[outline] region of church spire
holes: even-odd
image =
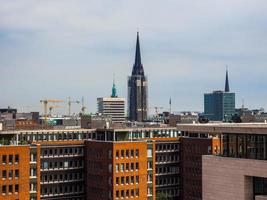
[[[141,57],[140,45],[139,38],[139,32],[137,32],[136,48],[135,57],[135,61],[132,72],[132,75],[144,75],[143,64],[142,66]]]
[[[225,86],[225,92],[229,92],[230,91],[229,86],[228,73],[228,68],[226,69],[226,73]]]

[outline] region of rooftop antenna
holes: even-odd
[[[170,96],[169,103],[169,111],[171,115],[172,107],[171,109],[172,103],[171,98]]]

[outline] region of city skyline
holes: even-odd
[[[127,77],[131,71],[134,57],[136,33],[137,28],[141,34],[142,52],[142,58],[149,81],[149,106],[163,106],[165,111],[169,109],[169,98],[172,97],[172,111],[191,110],[203,111],[203,93],[224,88],[225,65],[228,65],[231,90],[236,93],[236,107],[241,107],[243,98],[247,107],[252,108],[267,107],[266,99],[267,97],[265,75],[267,71],[266,48],[267,40],[265,36],[267,32],[264,21],[267,17],[266,11],[267,3],[263,1],[256,1],[214,2],[209,0],[201,3],[180,1],[176,2],[168,1],[163,3],[155,2],[118,2],[95,1],[88,3],[82,1],[78,4],[67,0],[64,5],[58,2],[47,2],[25,1],[13,3],[1,1],[0,14],[0,72],[2,76],[0,82],[2,94],[0,101],[0,107],[11,106],[26,110],[36,110],[27,106],[37,106],[42,112],[42,106],[39,101],[46,98],[68,99],[69,95],[73,99],[80,99],[84,95],[89,112],[95,112],[97,107],[96,97],[109,95],[112,83],[112,74],[115,73],[118,96],[127,98]],[[138,7],[140,12],[135,12]]]

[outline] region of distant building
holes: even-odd
[[[113,124],[114,123],[125,123],[125,100],[124,98],[120,98],[117,96],[115,83],[113,81],[112,93],[111,97],[105,97],[99,98],[97,99],[98,107],[98,113],[102,115],[111,116]]]
[[[132,74],[128,79],[128,108],[129,120],[132,121],[136,121],[140,122],[145,121],[147,120],[148,102],[147,97],[148,89],[148,85],[147,78],[144,74],[144,71],[143,66],[141,60],[141,56],[139,40],[139,34],[137,33],[136,51],[135,56],[135,62],[132,70]]]
[[[220,91],[213,91],[212,93],[208,93],[204,94],[204,114],[209,120],[218,121],[224,121],[222,120],[228,121],[235,112],[235,93],[231,92],[230,91],[229,86],[228,75],[228,71],[226,71],[225,91],[218,90]]]

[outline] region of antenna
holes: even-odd
[[[170,96],[169,103],[169,107],[170,105],[169,110],[169,111],[171,115],[172,106],[171,108],[172,104],[171,98]]]

